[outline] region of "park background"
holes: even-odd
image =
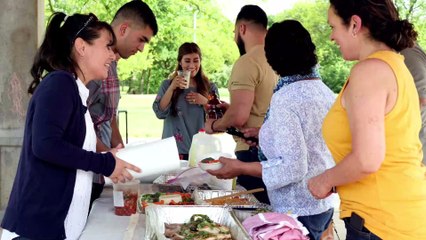
[[[152,110],[152,102],[161,83],[176,67],[177,49],[183,42],[195,42],[200,46],[203,56],[202,63],[203,69],[208,77],[220,87],[220,96],[222,100],[229,101],[229,94],[226,88],[233,64],[239,56],[234,40],[234,24],[236,15],[242,6],[246,4],[256,4],[260,6],[267,12],[269,20],[269,26],[276,22],[286,19],[295,19],[299,21],[308,29],[317,48],[321,74],[324,81],[335,93],[339,92],[349,73],[352,62],[344,62],[338,49],[334,43],[329,40],[330,28],[327,21],[328,0],[199,0],[146,0],[145,2],[150,6],[156,15],[159,27],[159,32],[146,47],[144,51],[126,60],[119,60],[118,71],[121,83],[121,98],[119,106],[119,125],[124,140],[128,134],[129,141],[137,139],[160,139],[163,121],[156,118]],[[101,0],[97,1],[83,0],[46,0],[45,5],[46,24],[52,12],[61,11],[70,14],[77,12],[84,13],[93,12],[102,20],[111,22],[114,14],[127,0]],[[424,50],[426,46],[426,0],[394,0],[401,18],[411,20],[419,34],[418,41]]]

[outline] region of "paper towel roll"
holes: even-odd
[[[129,171],[133,177],[141,180],[141,182],[150,183],[162,174],[172,171],[180,170],[180,161],[177,146],[174,137],[164,139],[144,144],[134,145],[125,148],[117,152],[117,156],[123,160],[132,164],[140,168],[143,172],[137,173],[133,171]]]

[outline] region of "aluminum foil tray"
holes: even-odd
[[[205,183],[201,185],[192,184],[192,183],[187,186],[185,187],[187,188],[182,187],[178,180],[176,181],[171,183],[167,183],[167,181],[174,179],[180,174],[176,172],[172,172],[165,174],[161,175],[153,181],[154,184],[159,186],[159,191],[163,190],[161,189],[163,188],[167,188],[167,186],[178,188],[180,187],[185,191],[191,193],[195,190],[197,189],[201,189],[206,190],[211,189],[210,186]],[[179,191],[181,190],[176,190]]]
[[[205,200],[209,199],[228,195],[239,192],[238,190],[195,190],[192,195],[193,198],[196,205],[210,205],[212,204],[205,201]],[[257,208],[262,207],[262,204],[255,198],[253,194],[244,194],[239,196],[241,197],[239,198],[244,198],[248,200],[248,204],[240,205],[231,202],[230,204],[226,204],[224,205],[228,205],[233,208]]]
[[[165,228],[163,223],[184,223],[188,222],[193,214],[205,214],[209,216],[209,218],[217,223],[224,225],[230,228],[232,237],[235,240],[249,240],[251,239],[241,224],[237,219],[232,209],[227,207],[209,206],[177,206],[157,205],[146,207],[146,227],[145,240],[163,240],[167,239],[164,235]]]
[[[170,173],[161,175],[154,180],[153,183],[158,184],[164,184],[169,180],[170,180],[174,178],[179,174],[175,172],[174,173]]]

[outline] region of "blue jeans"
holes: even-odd
[[[258,199],[256,200],[258,200],[263,203],[270,204],[270,202],[267,193],[267,189],[264,183],[263,182],[262,178],[244,175],[241,175],[237,177],[237,182],[242,186],[248,190],[254,189],[257,188],[263,188],[266,190],[265,191],[252,194]],[[237,159],[243,162],[259,162],[258,155],[258,151],[257,147],[250,147],[250,149],[248,150],[235,152]]]
[[[306,216],[302,216],[298,217],[298,220],[306,227],[309,232],[309,235],[308,235],[311,240],[318,240],[320,239],[322,234],[327,228],[330,224],[332,220],[334,209],[332,208],[322,213],[315,215]]]
[[[370,232],[367,228],[363,227],[362,230],[359,230],[354,227],[350,224],[350,218],[348,217],[349,218],[344,218],[345,226],[347,231],[346,240],[381,240],[381,238]]]

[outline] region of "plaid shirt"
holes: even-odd
[[[115,116],[117,111],[120,95],[120,89],[119,80],[117,74],[117,62],[113,61],[108,72],[108,77],[103,80],[97,80],[89,82],[88,87],[90,92],[89,96],[87,100],[87,105],[89,109],[95,128],[97,134],[99,137],[100,125],[103,123],[111,120],[113,116]]]
[[[117,73],[117,62],[113,61],[108,72],[108,76],[107,79],[90,81],[87,86],[89,90],[89,96],[87,100],[87,105],[94,124],[96,134],[98,138],[102,140],[106,146],[110,146],[111,136],[108,136],[109,139],[103,139],[101,135],[101,125],[111,120],[114,115],[116,114],[118,106],[120,96],[119,81]],[[100,174],[93,174],[93,183],[104,184],[104,177]]]

